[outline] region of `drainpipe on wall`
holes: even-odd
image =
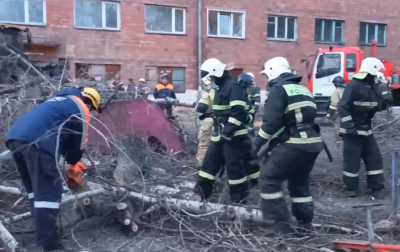
[[[202,22],[203,4],[203,0],[198,0],[198,6],[197,11],[198,9],[197,18],[198,16],[197,24],[198,28],[197,41],[197,54],[198,80],[198,93],[197,102],[198,102],[200,98],[201,84],[200,86],[201,80],[201,76],[200,69],[202,62],[203,57],[202,39]]]

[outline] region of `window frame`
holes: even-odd
[[[119,1],[105,0],[97,0],[101,2],[101,19],[102,27],[93,27],[81,26],[77,24],[77,6],[76,2],[79,0],[74,0],[74,27],[78,29],[90,30],[94,30],[115,31],[121,31],[121,2]],[[106,27],[106,4],[112,4],[117,6],[117,26],[116,28],[110,27]]]
[[[278,15],[274,14],[270,14],[267,16],[266,29],[266,34],[267,40],[275,41],[292,42],[297,42],[298,40],[298,17],[294,16]],[[280,17],[284,17],[285,19],[285,38],[278,38],[278,18]],[[287,38],[288,34],[288,20],[289,18],[293,18],[294,20],[294,37],[293,39],[289,39]],[[274,37],[272,38],[268,36],[268,30],[269,20],[267,20],[271,17],[274,17],[275,27]]]
[[[182,7],[178,7],[165,5],[149,4],[145,4],[144,13],[144,25],[145,33],[154,34],[176,35],[186,35],[186,12],[187,12],[186,8]],[[171,26],[174,30],[170,32],[166,31],[155,31],[149,30],[147,29],[146,20],[146,10],[147,6],[155,6],[164,7],[172,9],[171,19]],[[183,12],[183,31],[176,31],[176,9],[184,11]]]
[[[34,22],[30,22],[29,19],[29,0],[24,0],[24,22],[12,21],[0,20],[1,23],[15,24],[19,25],[34,26],[47,26],[47,0],[42,0],[43,14],[43,21],[42,23]]]
[[[316,18],[315,21],[315,41],[316,43],[327,44],[334,44],[338,45],[346,43],[345,42],[345,20],[336,19],[322,18]],[[317,39],[317,31],[318,21],[321,21],[320,38],[324,38],[325,36],[325,29],[327,21],[333,22],[332,23],[332,36],[333,40],[330,41]],[[340,41],[335,41],[336,37],[336,25],[339,23],[341,26],[341,36]]]
[[[375,30],[374,34],[375,42],[376,40],[376,45],[380,47],[387,47],[387,46],[388,24],[384,23],[374,22],[362,21],[360,22],[359,37],[359,44],[362,46],[372,46],[372,43],[369,43],[368,40],[368,32],[371,24],[372,25],[373,25]],[[383,25],[385,27],[384,32],[384,43],[382,44],[379,43],[378,38],[379,29],[379,25]],[[363,24],[365,24],[366,25],[365,36],[362,40],[361,36],[361,32]]]
[[[242,10],[230,10],[214,8],[208,8],[207,11],[207,37],[218,38],[238,39],[242,39],[242,40],[246,39],[246,11]],[[221,35],[220,32],[220,13],[223,12],[230,13],[231,20],[232,20],[230,29],[232,34],[231,36],[225,35]],[[238,13],[242,15],[242,36],[238,37],[239,36],[233,36],[233,28],[234,24],[233,20],[233,15],[234,13]],[[216,11],[217,13],[217,34],[218,35],[210,34],[210,22],[209,24],[210,11]]]

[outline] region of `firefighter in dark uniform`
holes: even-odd
[[[338,112],[340,119],[340,127],[339,132],[343,139],[343,156],[344,160],[343,179],[345,186],[347,196],[355,198],[358,194],[358,187],[360,164],[361,159],[364,161],[367,172],[367,182],[369,190],[372,196],[379,198],[383,198],[384,180],[383,160],[377,143],[371,130],[371,121],[377,111],[384,110],[388,104],[388,100],[384,96],[387,92],[382,92],[376,83],[377,75],[384,70],[384,64],[377,58],[370,57],[364,59],[360,68],[359,73],[355,74],[351,83],[346,87],[343,95],[338,107]]]
[[[271,225],[278,232],[290,232],[289,219],[289,213],[282,189],[283,182],[287,180],[292,206],[292,212],[298,222],[299,226],[310,229],[313,217],[313,201],[309,186],[309,177],[316,159],[323,147],[318,125],[313,122],[316,116],[316,105],[312,96],[308,89],[301,84],[301,77],[292,73],[288,61],[282,57],[276,57],[266,61],[262,73],[268,78],[269,94],[264,107],[263,123],[255,140],[255,145],[259,155],[263,155],[264,161],[261,165],[260,187],[261,191],[261,207],[265,223]]]
[[[70,174],[70,170],[78,171],[87,169],[80,161],[83,151],[87,143],[87,136],[91,115],[90,110],[100,109],[101,95],[93,88],[68,88],[56,96],[37,106],[30,112],[17,119],[9,131],[7,136],[6,145],[12,152],[13,157],[32,206],[31,212],[35,223],[38,244],[46,251],[54,250],[63,248],[59,238],[56,222],[60,206],[62,191],[62,180],[57,165],[59,155],[63,155],[67,163],[71,165],[66,174]],[[69,179],[67,185],[75,187],[72,183]]]
[[[258,112],[261,100],[260,93],[260,88],[256,86],[254,73],[248,72],[243,75],[249,77],[250,84],[249,82],[248,86],[248,92],[249,108],[248,112],[250,116],[249,125],[248,123],[248,128],[251,135],[254,136],[254,124],[256,113]]]
[[[210,145],[208,149],[202,166],[198,174],[198,179],[194,191],[200,195],[203,200],[209,198],[212,193],[214,183],[221,168],[225,165],[228,179],[231,201],[239,203],[245,200],[248,194],[248,173],[246,167],[245,168],[247,159],[245,150],[251,148],[251,143],[246,126],[248,119],[248,102],[246,88],[232,77],[229,72],[225,70],[226,65],[217,59],[212,58],[205,61],[201,66],[202,76],[203,79],[210,78],[217,85],[211,90],[213,98],[212,110],[214,121],[213,131]]]

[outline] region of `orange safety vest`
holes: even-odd
[[[156,85],[156,90],[159,91],[164,90],[162,89],[172,90],[170,91],[174,90],[174,85],[170,83],[169,83],[165,85],[160,83]]]
[[[82,100],[82,99],[76,96],[67,96],[76,104],[80,111],[80,115],[82,116],[82,133],[81,142],[80,146],[82,151],[87,146],[89,139],[89,127],[91,119],[91,114],[89,108]]]

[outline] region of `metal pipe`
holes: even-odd
[[[202,62],[203,56],[203,50],[202,35],[203,29],[202,22],[203,4],[203,0],[198,0],[197,3],[198,4],[197,9],[197,28],[198,26],[197,32],[198,30],[197,39],[197,94],[195,106],[196,108],[201,98],[202,89],[201,84],[201,72],[200,70]],[[197,119],[195,122],[197,131],[199,128],[199,123]]]

